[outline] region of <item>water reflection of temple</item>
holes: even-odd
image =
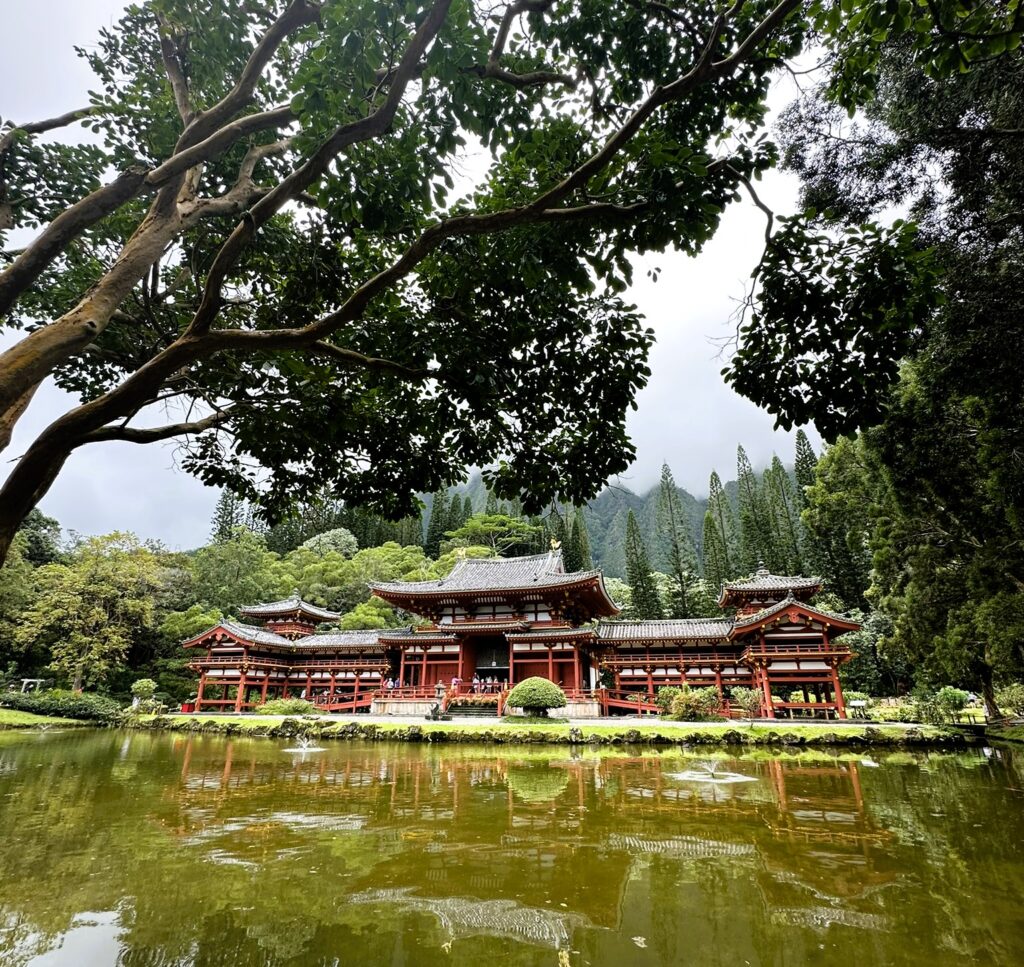
[[[865,806],[859,763],[737,760],[729,765],[757,780],[727,787],[678,780],[687,760],[668,756],[611,757],[565,752],[517,758],[492,758],[463,751],[365,749],[271,758],[256,743],[229,743],[219,761],[194,757],[190,738],[181,751],[185,839],[213,851],[218,861],[244,862],[251,858],[246,828],[280,822],[282,847],[294,851],[302,837],[357,835],[373,858],[345,888],[359,903],[393,906],[410,914],[428,914],[456,934],[502,932],[512,940],[532,931],[550,939],[582,927],[618,928],[630,882],[656,874],[737,876],[748,880],[778,917],[813,920],[840,901],[866,896],[898,878],[890,833],[876,823]],[[298,795],[268,817],[263,807],[265,787],[284,788],[293,784]]]

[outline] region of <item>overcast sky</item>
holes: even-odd
[[[662,462],[669,462],[679,483],[698,496],[706,494],[709,472],[716,468],[725,480],[734,474],[736,444],[742,442],[755,466],[766,464],[776,452],[786,463],[792,462],[793,436],[772,429],[773,418],[727,388],[720,375],[723,364],[717,342],[731,331],[730,319],[763,243],[764,217],[749,202],[728,209],[718,234],[697,259],[669,253],[639,263],[631,296],[658,334],[651,360],[653,375],[628,423],[639,456],[620,484],[642,491],[656,481]],[[40,506],[66,527],[84,533],[104,533],[120,529],[159,539],[171,547],[189,548],[205,541],[216,493],[176,468],[174,444],[146,446],[113,443],[87,447],[74,454]],[[125,4],[116,0],[0,0],[0,119],[22,122],[53,116],[84,104],[93,78],[72,47],[93,44],[98,27],[112,24]],[[52,386],[43,386],[21,424],[6,457],[16,456],[37,431],[66,409],[68,398]],[[791,211],[796,201],[795,178],[771,172],[758,191],[776,211]],[[788,80],[774,92],[772,103],[782,107],[794,94]],[[647,277],[646,269],[657,265],[662,272],[656,284]]]

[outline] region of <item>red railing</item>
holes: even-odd
[[[846,654],[850,653],[850,648],[841,643],[837,644],[831,642],[827,647],[822,641],[801,643],[797,642],[784,643],[770,642],[756,642],[747,646],[743,656],[745,658],[752,655],[784,655],[788,654],[801,655],[814,654],[827,655]]]
[[[329,712],[355,712],[361,709],[367,709],[371,707],[374,695],[371,691],[361,692],[357,695],[351,692],[336,693],[332,696],[328,694],[321,694],[314,696],[313,701],[316,706],[324,709]]]
[[[648,713],[660,713],[660,708],[648,693],[639,691],[601,689],[597,694],[599,695],[603,712],[607,714],[609,708],[624,709],[637,712],[637,714]]]

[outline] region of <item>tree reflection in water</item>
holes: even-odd
[[[800,964],[845,959],[871,963],[935,965],[959,956],[994,965],[1016,964],[1024,942],[1022,845],[1014,834],[1022,818],[1022,761],[1011,752],[929,755],[875,754],[879,768],[863,769],[855,755],[746,753],[715,766],[757,780],[729,785],[679,782],[676,775],[699,768],[699,758],[678,750],[644,753],[338,743],[313,758],[283,756],[281,742],[210,737],[71,732],[58,735],[0,737],[0,961],[9,966],[53,962],[134,965],[362,964],[477,963],[492,957],[511,966],[563,963]],[[905,944],[906,924],[914,924],[914,944]]]

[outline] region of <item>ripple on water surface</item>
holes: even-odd
[[[337,743],[309,756],[273,740],[76,730],[58,735],[0,735],[0,962],[6,967],[176,965],[473,965],[730,965],[875,964],[938,965],[970,963],[1019,967],[1024,941],[1024,850],[1016,833],[1024,819],[1024,756],[1012,749],[922,756],[874,751],[872,761],[822,750],[774,754],[761,749],[712,761],[684,750],[566,752],[565,748],[489,748]]]

